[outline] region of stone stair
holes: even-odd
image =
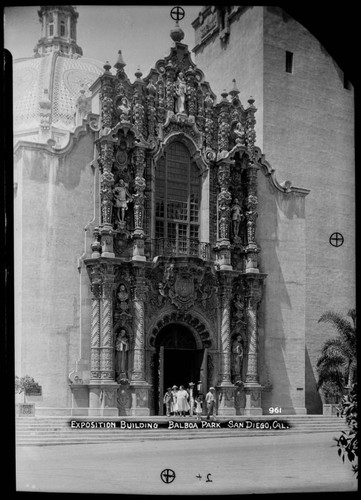
[[[292,415],[276,416],[264,415],[251,417],[242,416],[228,417],[217,417],[215,422],[221,422],[225,426],[227,421],[237,422],[238,427],[243,422],[244,428],[232,427],[215,428],[216,423],[212,428],[201,428],[201,423],[198,422],[198,428],[189,428],[197,420],[189,417],[184,418],[146,417],[37,417],[17,417],[16,422],[16,444],[21,446],[30,445],[86,444],[95,443],[141,441],[148,440],[191,439],[225,437],[284,435],[291,433],[335,432],[335,436],[339,436],[342,430],[346,429],[346,424],[343,418],[335,416],[311,415]],[[135,424],[135,422],[158,423],[159,428],[152,429],[92,428],[71,428],[70,421],[87,422],[89,426],[91,422],[106,422],[109,426],[113,422],[123,421],[129,424]],[[246,428],[246,421],[259,422],[271,426],[267,429],[257,428]],[[169,430],[168,425],[169,419],[183,426],[188,423],[188,428],[174,428]],[[287,422],[289,428],[283,429],[272,428],[272,422]]]

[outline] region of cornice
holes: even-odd
[[[264,155],[259,147],[255,147],[256,160],[256,164],[261,168],[272,186],[284,194],[289,194],[293,193],[300,196],[305,196],[310,193],[310,189],[300,187],[292,186],[292,182],[288,180],[281,182],[279,182],[277,178],[275,169],[271,167],[270,163],[266,160]]]

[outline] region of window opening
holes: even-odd
[[[156,170],[156,189],[155,232],[157,253],[169,253],[175,255],[198,255],[200,187],[199,173],[196,164],[192,162],[187,148],[181,142],[174,142],[167,149],[165,155],[158,163]]]
[[[286,51],[286,72],[291,73],[293,73],[293,53],[288,51]]]

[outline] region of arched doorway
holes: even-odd
[[[183,325],[176,323],[166,325],[158,334],[155,343],[158,368],[155,383],[155,412],[160,415],[164,415],[163,396],[168,387],[183,385],[186,389],[191,381],[196,384],[200,381],[206,380],[206,364],[205,362],[207,349],[197,347],[196,339],[190,329]]]

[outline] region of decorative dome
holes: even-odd
[[[38,42],[34,50],[35,56],[30,58],[15,60],[13,69],[14,133],[15,141],[20,139],[36,142],[46,142],[50,138],[54,138],[59,146],[64,146],[70,133],[78,124],[75,119],[80,97],[82,101],[90,96],[89,87],[104,71],[102,62],[92,59],[81,57],[82,50],[76,43],[76,21],[78,14],[72,6],[43,6],[38,12],[42,27],[42,37]]]

